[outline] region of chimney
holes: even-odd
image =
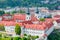
[[[31,14],[30,16],[29,6],[27,9],[26,21],[31,20]]]

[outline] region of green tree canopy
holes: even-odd
[[[16,34],[20,35],[21,33],[21,27],[17,24],[16,23],[15,30]]]
[[[6,13],[2,10],[0,10],[0,16],[1,16]]]
[[[40,18],[40,21],[45,21],[45,18]]]
[[[23,10],[19,10],[18,13],[27,13]]]
[[[55,30],[48,36],[48,40],[60,40],[60,30]]]

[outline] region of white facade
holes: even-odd
[[[36,18],[39,19],[40,18],[40,14],[35,13]]]
[[[5,31],[8,32],[15,32],[15,26],[5,26]]]
[[[60,23],[56,23],[58,24],[55,26],[55,29],[60,29]]]
[[[48,35],[44,38],[43,36],[44,40],[47,40],[47,36],[51,34],[50,33],[54,30],[54,24],[52,27],[48,29],[47,27],[45,30],[40,30],[27,28],[24,28],[24,26],[21,27],[21,34],[25,34],[35,36],[39,36],[40,39],[44,34],[46,34]],[[10,33],[14,32],[15,34],[15,26],[5,26],[5,28],[6,32],[10,32]],[[13,35],[15,35],[14,33]],[[37,40],[37,39],[36,38],[36,40]]]
[[[40,37],[44,34],[44,30],[39,30],[27,29],[25,27],[24,32],[24,33],[29,35],[36,36],[40,36]]]
[[[54,29],[54,24],[50,29],[45,32],[47,35],[51,35],[50,34]]]
[[[31,15],[26,15],[26,21],[31,20]]]
[[[29,34],[35,36],[33,35],[40,36],[41,36],[46,33],[48,35],[54,30],[54,26],[51,27],[51,28],[47,30],[48,29],[44,30],[40,30],[28,29],[24,28],[24,33],[28,34],[29,36]]]
[[[8,34],[10,33],[15,33],[15,26],[5,26],[5,31],[9,33]],[[24,34],[24,27],[21,27],[21,34]],[[16,34],[14,34],[14,35],[15,35]]]

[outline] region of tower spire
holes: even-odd
[[[37,6],[36,13],[39,14],[39,11]]]
[[[27,9],[27,14],[30,15],[29,6]]]

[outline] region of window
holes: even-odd
[[[27,19],[30,19],[30,17],[27,17]]]
[[[14,29],[14,27],[10,27],[10,29]]]
[[[28,20],[28,17],[27,18]]]
[[[30,20],[30,17],[29,18]]]

